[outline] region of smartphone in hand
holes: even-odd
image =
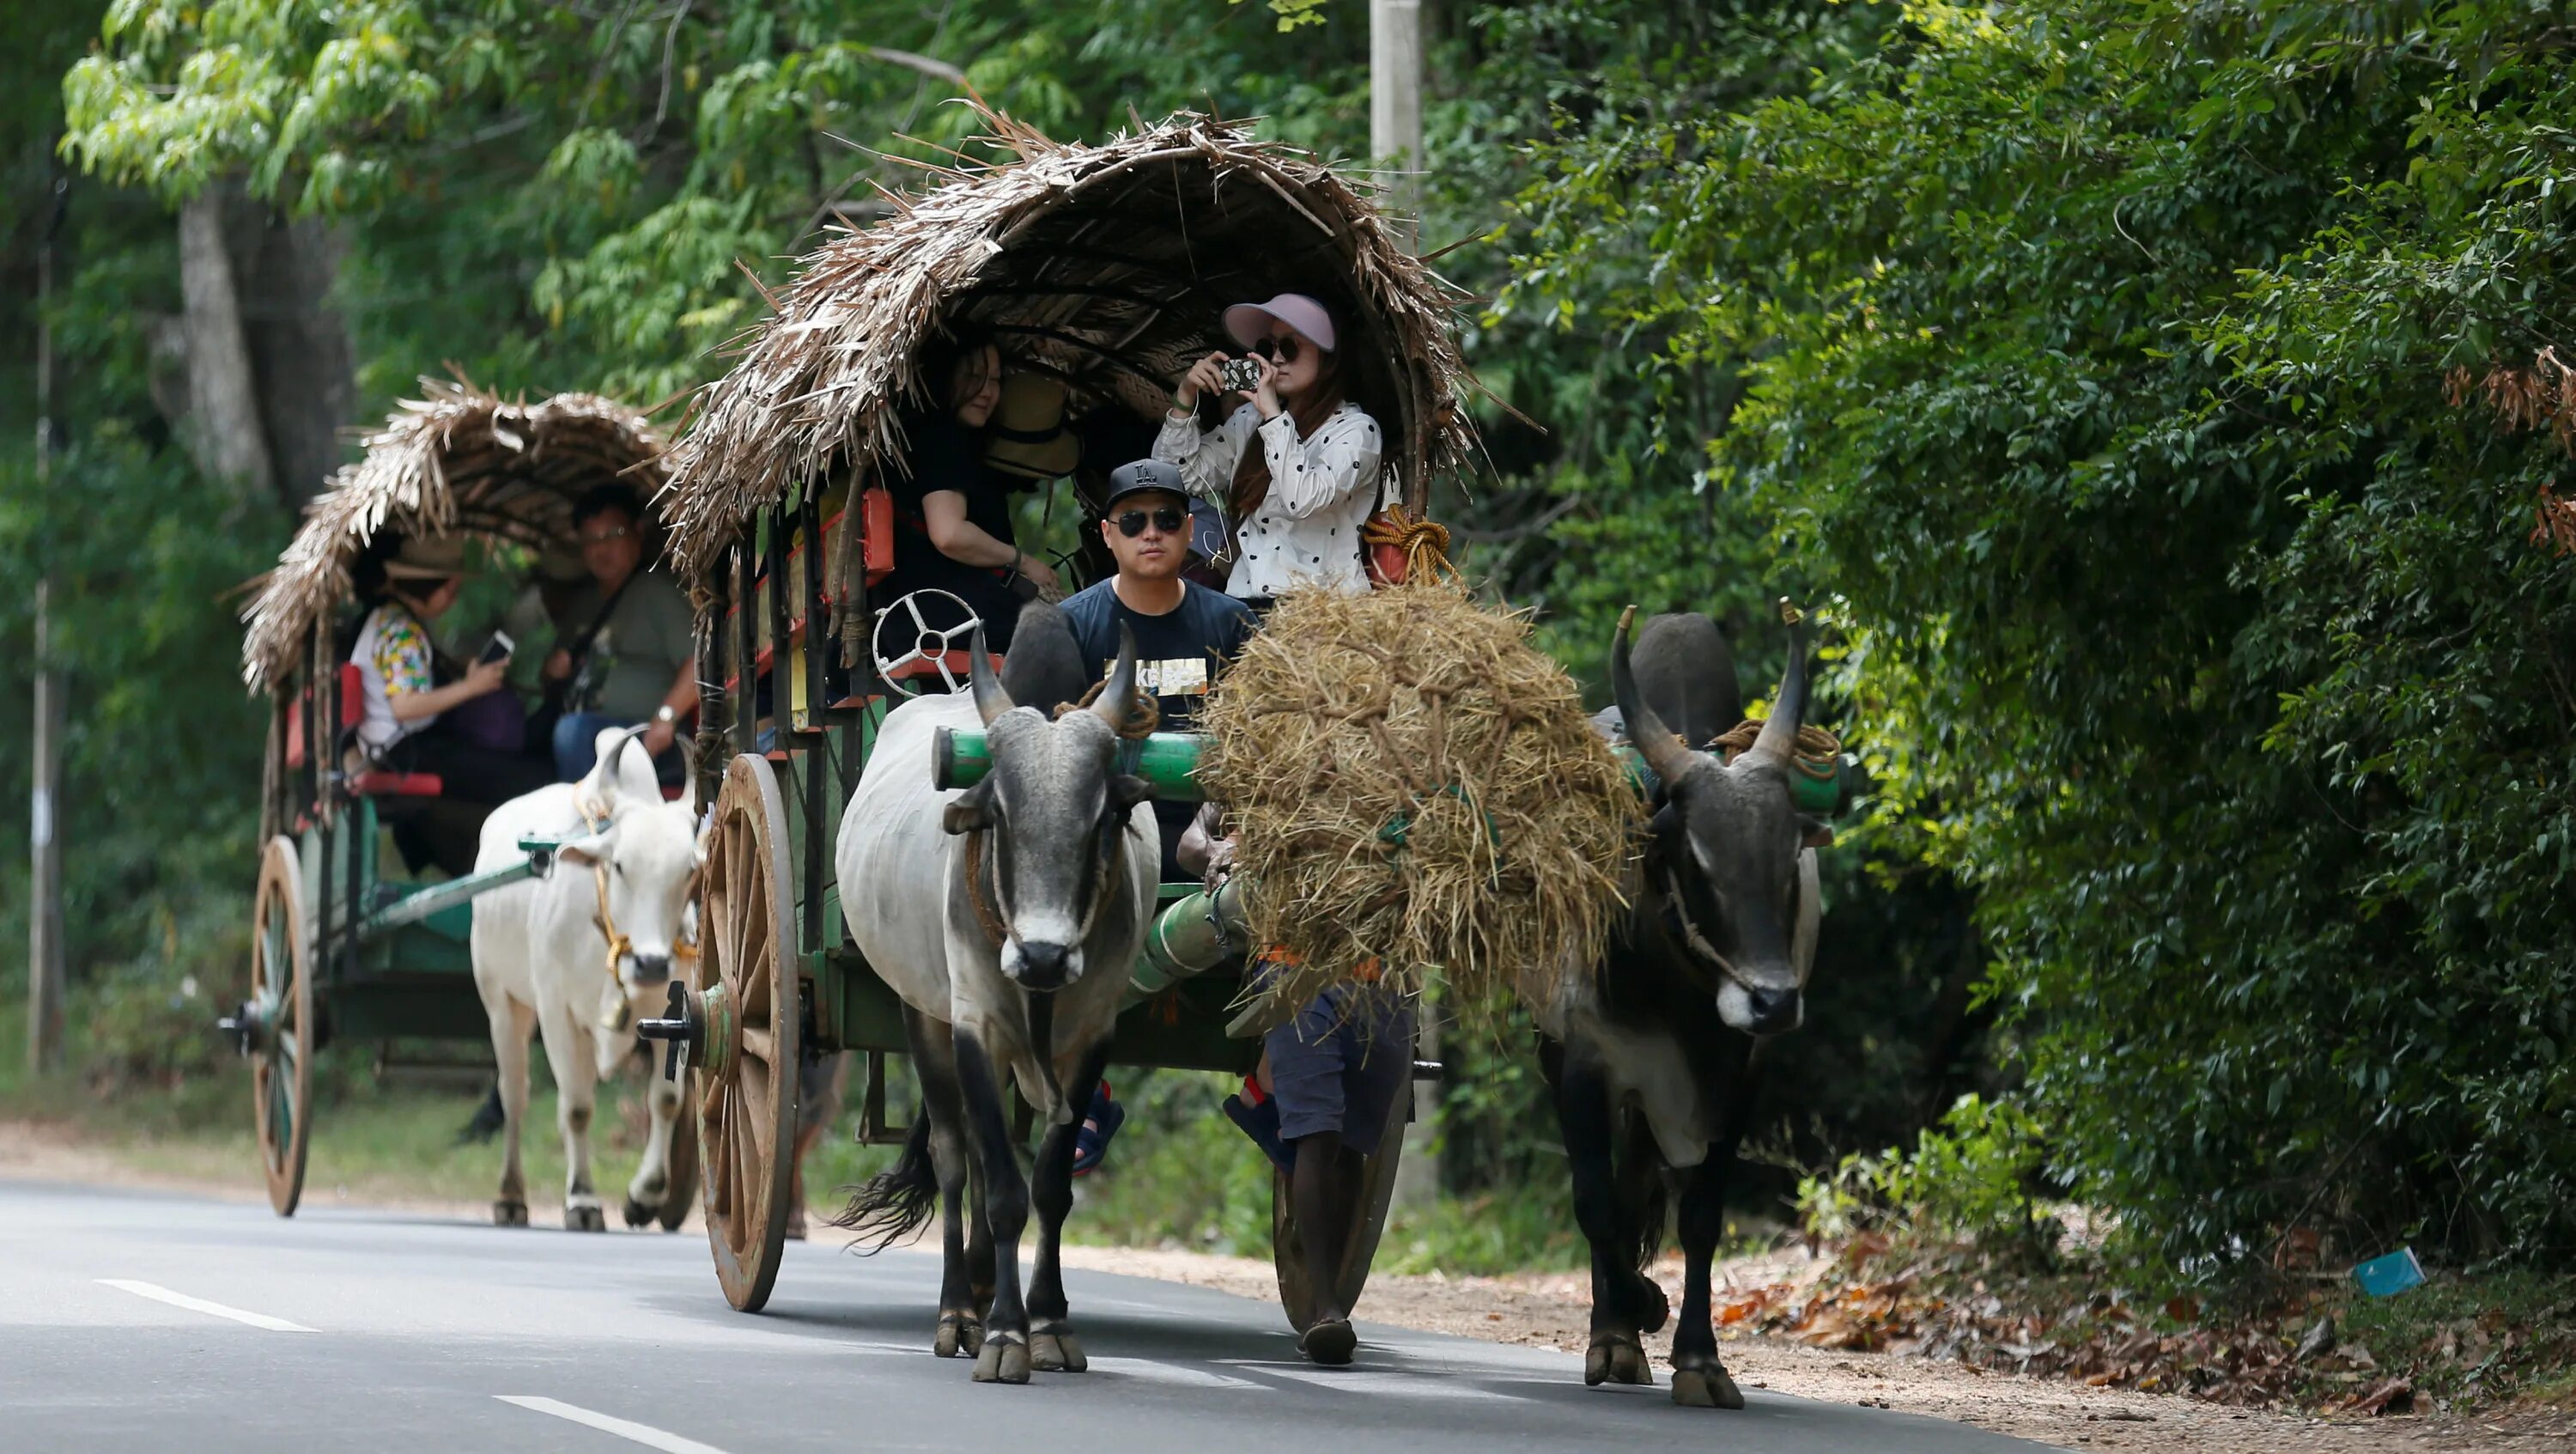
[[[515,643],[506,632],[496,631],[491,639],[477,657],[477,665],[505,661],[514,655]]]

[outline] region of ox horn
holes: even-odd
[[[982,722],[987,728],[1003,714],[1013,709],[1014,704],[990,664],[983,625],[979,621],[974,630],[970,645],[970,683],[973,700]]]
[[[1119,654],[1092,706],[1092,710],[1116,732],[1123,732],[1133,707],[1138,672],[1136,659],[1137,651],[1130,626],[1122,622],[1119,626]]]
[[[1783,597],[1780,606],[1789,631],[1789,654],[1780,695],[1750,751],[1755,754],[1764,754],[1784,763],[1792,759],[1803,720],[1809,689],[1809,669],[1805,639],[1801,627],[1802,615]]]
[[[1693,765],[1694,756],[1643,701],[1636,688],[1630,657],[1630,631],[1636,609],[1633,603],[1623,611],[1615,634],[1611,660],[1611,676],[1614,695],[1628,737],[1668,792]]]
[[[699,790],[703,759],[695,734],[676,737],[675,741],[682,753],[684,764],[684,793],[685,815],[692,826],[696,825],[699,815]]]

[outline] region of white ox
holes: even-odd
[[[580,783],[550,785],[497,807],[483,827],[476,870],[499,869],[519,860],[522,836],[564,837],[551,875],[486,893],[475,901],[470,943],[476,984],[489,1018],[504,1113],[504,1166],[493,1214],[498,1225],[527,1224],[520,1135],[527,1105],[530,1027],[540,1030],[558,1089],[558,1117],[568,1168],[564,1225],[573,1230],[605,1230],[605,1218],[592,1178],[589,1136],[598,1081],[613,1077],[635,1043],[631,1032],[603,1028],[660,1013],[676,947],[683,942],[703,850],[695,831],[695,794],[665,803],[647,756],[627,729],[609,729],[598,737],[598,763]],[[649,1135],[641,1165],[628,1187],[625,1220],[638,1227],[661,1212],[669,1188],[668,1161],[680,1092],[656,1075],[649,1079]],[[610,973],[609,927],[625,940]]]

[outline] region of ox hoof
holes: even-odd
[[[985,1341],[975,1363],[973,1380],[980,1383],[1026,1384],[1030,1379],[1032,1364],[1030,1347],[1015,1334],[994,1334]]]
[[[1038,1371],[1059,1372],[1087,1372],[1087,1358],[1076,1336],[1067,1331],[1033,1333],[1030,1350],[1032,1364]]]
[[[659,1208],[648,1206],[630,1196],[623,1205],[622,1216],[627,1229],[642,1229],[659,1215]]]
[[[1321,1366],[1336,1367],[1346,1366],[1352,1361],[1357,1345],[1356,1333],[1347,1319],[1335,1318],[1319,1321],[1309,1326],[1299,1338],[1299,1351],[1311,1362]]]
[[[984,1341],[983,1327],[978,1319],[964,1314],[948,1313],[942,1315],[938,1322],[933,1351],[938,1357],[975,1356],[980,1352]]]
[[[565,1230],[588,1232],[604,1232],[606,1228],[606,1218],[603,1208],[595,1205],[568,1206],[565,1211]]]
[[[1705,1369],[1677,1368],[1673,1374],[1672,1400],[1678,1406],[1738,1410],[1745,1408],[1743,1396],[1724,1368],[1712,1366]]]
[[[1606,1382],[1651,1386],[1653,1379],[1650,1366],[1638,1341],[1632,1337],[1620,1334],[1596,1334],[1587,1351],[1585,1371],[1586,1386],[1596,1386]]]
[[[1670,1312],[1669,1299],[1660,1286],[1650,1280],[1640,1277],[1633,1295],[1634,1309],[1638,1331],[1642,1335],[1651,1335],[1661,1330],[1669,1320]]]
[[[494,1224],[501,1227],[526,1227],[529,1223],[528,1208],[523,1200],[495,1200],[492,1211]]]

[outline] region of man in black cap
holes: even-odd
[[[1067,598],[1060,607],[1094,681],[1103,680],[1118,655],[1120,626],[1131,632],[1136,645],[1139,689],[1157,698],[1163,731],[1188,731],[1215,672],[1233,658],[1257,626],[1252,612],[1232,596],[1185,580],[1181,574],[1190,557],[1191,523],[1189,500],[1175,466],[1146,458],[1113,471],[1100,525],[1102,539],[1116,562],[1116,574]],[[1126,1117],[1103,1083],[1077,1136],[1076,1175],[1098,1167],[1109,1139]],[[1155,801],[1162,840],[1162,877],[1166,882],[1196,879],[1180,870],[1173,856],[1196,810],[1193,804]]]
[[[1257,625],[1251,611],[1232,597],[1183,579],[1192,541],[1189,501],[1175,466],[1145,458],[1115,470],[1099,528],[1117,567],[1116,574],[1069,597],[1060,605],[1095,681],[1104,678],[1118,652],[1120,625],[1127,626],[1136,640],[1140,689],[1157,698],[1163,731],[1188,731],[1214,673],[1235,655]],[[1179,871],[1171,856],[1194,811],[1188,804],[1156,804],[1164,825],[1164,875],[1167,881],[1194,878]]]

